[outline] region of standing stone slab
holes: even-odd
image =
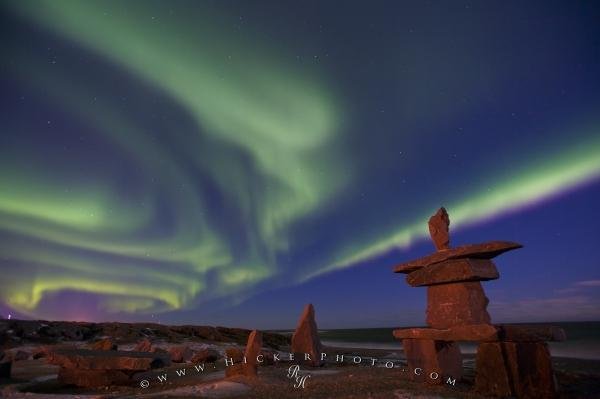
[[[458,381],[462,378],[462,357],[459,346],[454,342],[429,340],[427,339],[402,339],[404,351],[407,359],[410,376],[413,380],[426,382],[432,384],[442,384],[449,377]],[[434,379],[430,377],[431,373],[437,373],[439,377]],[[418,368],[422,371],[419,373],[415,372]]]
[[[314,308],[312,304],[307,304],[301,316],[297,327],[292,337],[291,352],[294,353],[295,359],[303,364],[314,366],[319,366],[323,363],[320,359],[320,355],[322,347],[318,335],[317,325],[316,325]],[[310,360],[304,360],[306,355],[310,356]]]
[[[434,328],[443,329],[461,325],[484,324],[488,324],[492,321],[486,309],[489,301],[485,295],[480,282],[464,282],[462,283],[456,283],[436,285],[427,287],[428,298],[427,305],[427,321],[428,325]]]
[[[484,343],[479,346],[476,361],[476,374],[475,389],[482,394],[492,396],[514,396],[518,398],[535,399],[551,399],[557,397],[556,387],[550,355],[546,344],[541,342],[497,342],[495,343]]]
[[[439,284],[458,282],[477,281],[485,281],[499,278],[499,274],[494,264],[491,260],[483,259],[458,259],[454,260],[449,260],[422,268],[407,275],[406,280],[408,284],[414,287],[421,286],[427,286]]]
[[[248,340],[245,352],[245,356],[247,361],[245,373],[248,376],[254,377],[257,376],[257,368],[258,364],[257,357],[261,354],[262,344],[262,332],[255,330],[250,333]]]

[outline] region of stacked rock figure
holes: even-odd
[[[479,393],[490,396],[515,396],[521,398],[552,398],[556,396],[556,391],[550,355],[545,341],[565,340],[565,333],[560,328],[541,326],[493,325],[487,310],[488,300],[480,282],[499,278],[499,273],[491,259],[507,251],[523,247],[518,243],[497,241],[451,248],[449,237],[449,218],[446,209],[442,208],[429,219],[429,232],[438,252],[425,257],[396,266],[394,272],[407,274],[406,281],[413,287],[427,287],[427,311],[426,320],[429,328],[414,328],[394,330],[394,336],[402,341],[410,370],[423,370],[418,373],[411,373],[413,378],[440,384],[448,378],[460,380],[462,376],[462,356],[457,341],[474,341],[479,343],[476,360],[476,371],[475,388]]]

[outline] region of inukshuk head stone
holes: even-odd
[[[448,214],[445,208],[441,207],[433,216],[431,216],[428,222],[429,230],[431,238],[433,241],[435,246],[438,251],[443,250],[449,249],[449,228],[450,222]]]

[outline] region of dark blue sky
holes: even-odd
[[[595,226],[600,189],[600,6],[591,2],[344,2],[296,2],[14,1],[0,6],[2,134],[0,138],[0,311],[20,317],[91,320],[157,320],[161,322],[236,325],[263,328],[291,328],[305,302],[314,302],[320,325],[326,328],[423,324],[425,290],[406,286],[404,276],[391,273],[393,264],[425,255],[434,250],[427,236],[427,218],[442,204],[450,211],[453,245],[499,239],[521,242],[525,247],[496,259],[502,279],[485,284],[492,316],[496,321],[599,320],[599,263],[592,253],[600,236]]]

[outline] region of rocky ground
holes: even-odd
[[[150,324],[102,323],[66,323],[0,320],[0,336],[5,359],[12,359],[11,379],[0,379],[0,397],[15,398],[146,398],[316,398],[482,398],[472,392],[474,359],[467,357],[464,362],[465,379],[454,386],[446,385],[433,386],[412,382],[401,366],[391,369],[369,365],[366,360],[363,365],[329,362],[322,368],[301,367],[300,376],[307,376],[303,387],[295,388],[296,380],[287,378],[291,361],[282,361],[259,367],[258,378],[236,377],[225,378],[224,352],[228,348],[245,345],[249,331],[241,329],[190,326],[178,327]],[[84,348],[115,343],[120,351],[130,351],[146,339],[152,342],[152,350],[162,353],[179,353],[182,347],[187,349],[179,363],[137,374],[126,385],[80,388],[60,383],[57,379],[58,367],[48,363],[47,354],[58,346]],[[562,398],[600,398],[600,362],[560,358],[554,358],[554,365]],[[402,355],[401,351],[353,349],[349,348],[326,348],[327,353],[357,354],[363,357],[400,359]],[[284,356],[289,350],[289,337],[266,332],[263,337],[264,349]],[[204,371],[199,371],[193,366],[201,364],[190,359],[208,351],[218,354],[217,359],[211,358],[206,361]],[[168,374],[167,382],[158,382],[158,375]],[[187,371],[183,377],[176,374],[183,369]]]

